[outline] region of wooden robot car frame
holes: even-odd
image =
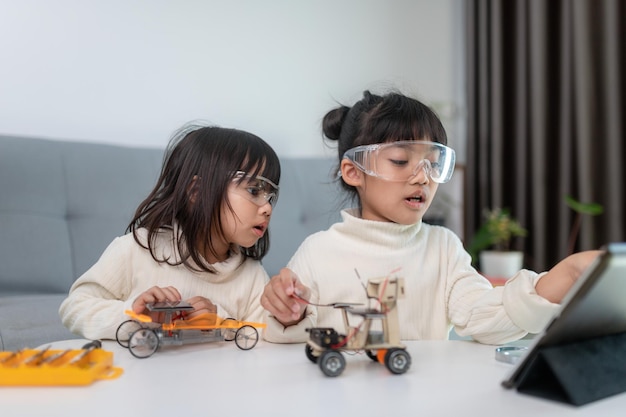
[[[378,303],[378,308],[355,308],[355,304],[337,303],[328,305],[342,310],[346,334],[341,334],[332,328],[313,328],[307,329],[310,337],[305,347],[306,356],[312,363],[317,363],[324,374],[332,377],[340,375],[346,367],[345,359],[342,354],[343,351],[364,351],[369,358],[376,362],[382,363],[394,374],[401,374],[407,371],[411,364],[411,358],[404,345],[400,341],[399,322],[397,308],[397,299],[404,297],[404,279],[396,277],[392,278],[387,277],[369,280],[366,290],[368,299],[375,299]],[[354,327],[350,327],[349,315],[362,317],[361,323]],[[375,323],[380,323],[380,326],[371,326]]]
[[[257,328],[265,327],[264,323],[238,321],[232,318],[223,319],[216,314],[208,313],[189,319],[184,318],[184,312],[193,310],[192,306],[184,302],[171,303],[165,302],[147,305],[151,312],[164,313],[163,323],[153,322],[150,316],[143,314],[138,314],[126,309],[125,313],[132,318],[123,322],[116,331],[116,340],[123,347],[128,348],[131,354],[138,358],[145,358],[151,356],[161,346],[211,342],[218,341],[233,341],[242,350],[252,349],[258,342],[259,336]]]

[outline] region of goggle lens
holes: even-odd
[[[268,203],[274,207],[278,199],[279,187],[268,179],[260,175],[254,177],[242,171],[237,171],[233,178],[234,188],[233,186],[233,191],[237,194],[252,202],[258,206],[262,206]]]
[[[430,179],[438,183],[444,183],[449,181],[453,174],[455,161],[455,150],[436,142],[426,141],[399,141],[397,142],[359,146],[346,151],[343,157],[349,159],[366,174],[390,181],[407,181],[415,176],[422,168]]]

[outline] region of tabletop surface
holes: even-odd
[[[118,415],[165,416],[346,416],[450,416],[456,413],[490,416],[623,416],[626,408],[626,394],[621,394],[580,407],[576,407],[533,397],[502,388],[500,382],[512,371],[513,365],[495,361],[495,347],[468,341],[417,341],[405,343],[412,359],[411,368],[404,374],[392,375],[384,365],[373,362],[364,354],[346,354],[346,369],[337,377],[327,377],[305,355],[304,344],[272,344],[261,341],[252,350],[242,351],[232,342],[218,342],[179,346],[162,346],[151,358],[139,359],[113,341],[103,341],[102,349],[113,352],[115,366],[123,368],[123,374],[118,379],[97,381],[90,385],[74,387],[0,387],[0,411],[3,416],[71,416],[92,417]],[[87,341],[78,339],[51,343],[51,349],[79,349]]]

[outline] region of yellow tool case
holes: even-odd
[[[113,367],[113,353],[100,349],[87,350],[83,349],[68,349],[62,350],[40,349],[24,349],[14,352],[6,351],[0,352],[0,386],[43,386],[88,385],[97,380],[114,379],[120,376],[123,371],[121,367]]]

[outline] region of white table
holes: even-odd
[[[232,341],[180,346],[165,346],[147,359],[137,359],[114,341],[105,341],[102,348],[114,352],[114,363],[125,371],[118,379],[97,381],[91,385],[78,387],[0,387],[0,415],[8,417],[35,416],[79,416],[83,417],[114,416],[244,416],[337,416],[346,417],[369,416],[407,416],[418,417],[474,415],[506,417],[519,416],[624,416],[626,408],[626,393],[580,407],[576,407],[540,399],[502,388],[499,383],[511,371],[512,365],[495,361],[494,347],[467,341],[420,341],[407,343],[413,366],[403,375],[393,375],[382,365],[372,361],[363,354],[346,356],[347,364],[345,371],[338,377],[330,378],[306,358],[303,344],[277,345],[260,341],[253,350],[241,351]],[[53,343],[52,349],[81,348],[85,340],[72,340]]]

